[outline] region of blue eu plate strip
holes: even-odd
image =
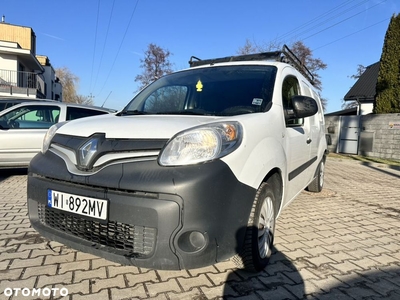
[[[49,189],[48,192],[48,202],[47,202],[49,207],[52,207],[52,199],[51,201],[52,190]]]

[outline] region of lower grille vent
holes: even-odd
[[[124,255],[131,257],[144,257],[150,255],[154,249],[156,237],[156,228],[140,226],[111,221],[104,223],[79,217],[60,211],[50,208],[43,204],[38,204],[39,221],[43,224],[54,229],[67,233],[94,243],[117,249],[122,251]]]

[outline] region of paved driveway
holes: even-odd
[[[320,194],[302,193],[283,213],[278,220],[276,236],[276,249],[266,270],[258,274],[250,274],[235,269],[233,263],[229,261],[201,269],[177,271],[158,271],[124,266],[80,252],[75,251],[55,242],[48,242],[30,228],[26,206],[26,173],[0,173],[0,299],[17,299],[48,298],[31,294],[36,290],[51,291],[54,298],[73,299],[198,299],[357,299],[400,299],[400,171],[377,165],[366,166],[347,159],[328,158],[326,174],[325,190]],[[60,297],[61,288],[67,289],[70,296]]]

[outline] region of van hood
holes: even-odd
[[[104,115],[84,118],[68,122],[63,126],[58,129],[57,133],[76,136],[87,137],[95,133],[106,133],[106,138],[143,139],[168,139],[177,133],[183,130],[219,120],[224,118],[213,116],[206,116],[154,115],[117,116],[114,114]]]

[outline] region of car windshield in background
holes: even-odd
[[[267,104],[271,102],[276,72],[275,66],[225,66],[197,69],[193,69],[164,76],[146,88],[133,99],[121,113],[122,114],[137,115],[144,114],[185,114],[227,116],[265,111]]]

